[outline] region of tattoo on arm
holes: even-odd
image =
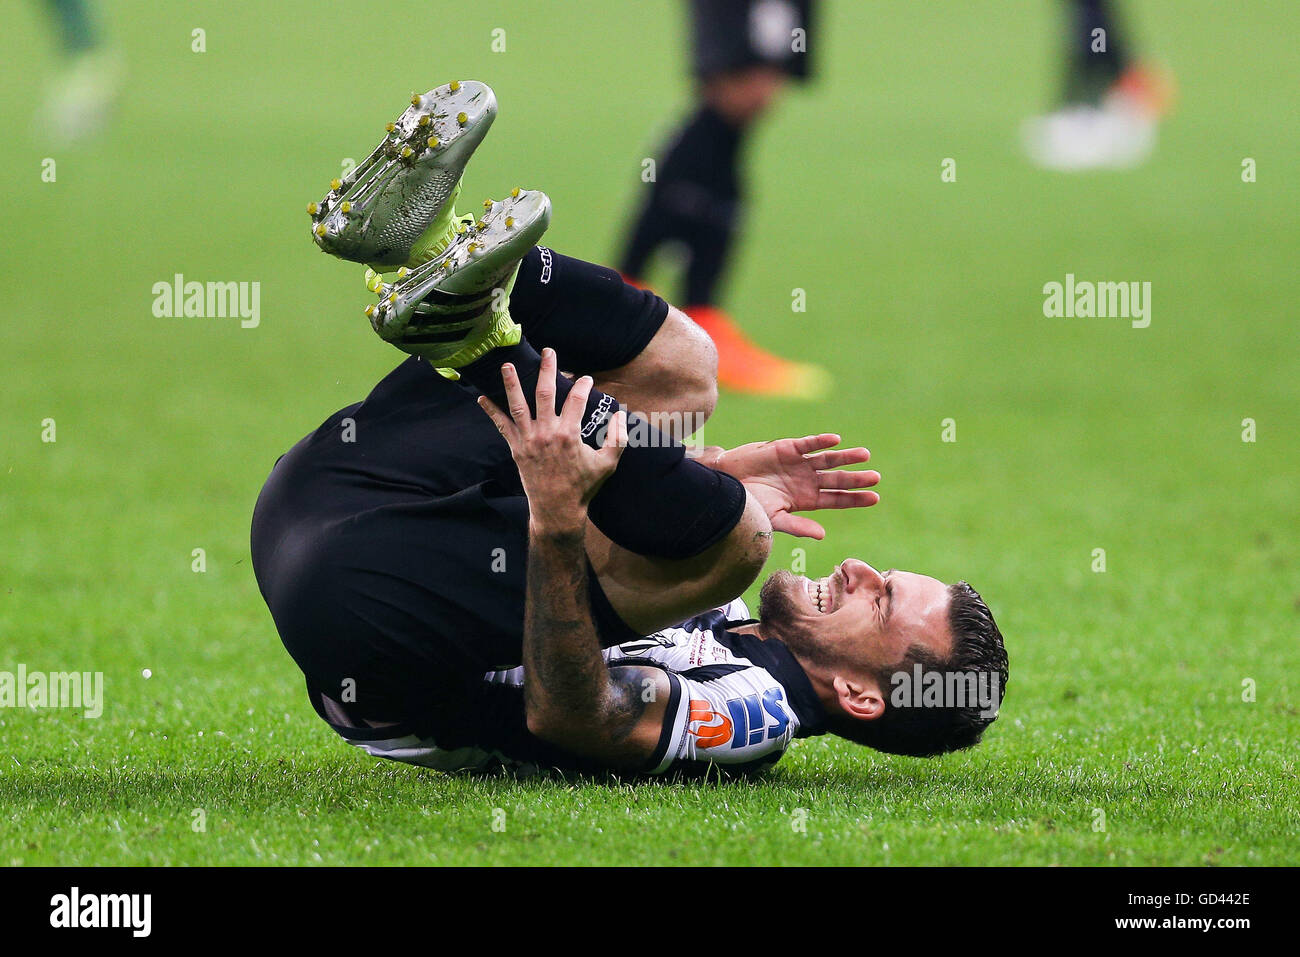
[[[530,540],[527,580],[523,658],[525,672],[524,693],[530,728],[554,744],[611,761],[612,766],[638,767],[658,740],[658,731],[634,737],[650,717],[667,679],[659,669],[638,665],[609,665],[604,658],[590,610],[586,562],[581,535],[570,540],[539,536]]]
[[[530,544],[527,575],[524,637],[525,699],[530,714],[573,716],[604,704],[610,693],[609,673],[601,653],[589,605],[585,556],[580,535],[569,539],[537,538]]]
[[[646,711],[647,701],[644,694],[647,676],[644,668],[634,667],[621,667],[613,670],[611,677],[611,684],[613,695],[610,729],[612,738],[615,743],[621,743],[631,734]]]

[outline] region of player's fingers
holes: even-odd
[[[487,414],[504,437],[513,445],[514,438],[517,434],[517,430],[509,417],[486,396],[480,395],[477,401],[480,408]]]
[[[866,448],[858,447],[857,448],[825,451],[806,456],[807,461],[818,469],[838,468],[843,466],[867,463],[870,459],[870,453]]]
[[[593,384],[592,376],[582,375],[575,381],[569,395],[566,400],[561,413],[561,426],[567,432],[577,433],[580,428],[583,415]]]
[[[532,415],[527,403],[517,371],[511,363],[507,363],[502,366],[502,376],[510,415],[521,433],[527,433],[532,422]]]
[[[627,427],[627,414],[625,410],[620,409],[611,418],[602,447],[598,454],[602,457],[603,463],[610,473],[614,471],[627,445],[628,432]]]
[[[880,498],[879,494],[873,491],[859,490],[843,490],[827,489],[819,491],[817,501],[817,509],[840,509],[872,506],[879,502]]]
[[[548,347],[542,350],[540,369],[535,393],[537,413],[539,417],[553,415],[555,407],[554,398],[556,390],[557,360],[554,350]]]
[[[867,471],[823,471],[818,473],[818,481],[821,489],[835,489],[839,490],[867,488],[878,484],[881,478],[880,474],[872,469]]]
[[[825,530],[820,524],[813,520],[802,516],[785,513],[780,513],[772,518],[772,526],[774,530],[799,537],[821,540],[825,538]]]
[[[793,440],[796,451],[804,455],[839,444],[841,437],[837,434],[829,433],[817,434]]]

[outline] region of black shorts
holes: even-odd
[[[811,25],[814,0],[691,0],[691,8],[695,74],[700,80],[760,65],[775,66],[794,78],[805,79],[811,75]]]
[[[307,677],[308,686],[345,702],[368,720],[405,722],[423,733],[451,738],[450,724],[466,720],[465,707],[485,672],[521,664],[528,508],[508,446],[467,389],[442,378],[424,361],[411,358],[394,369],[363,401],[337,412],[278,460],[258,499],[251,528],[254,572],[285,647]],[[586,372],[626,364],[652,339],[668,312],[662,300],[623,284],[612,271],[548,252],[549,266],[535,249],[517,281],[511,307],[535,347],[554,346],[564,367]],[[593,613],[603,642],[612,645],[634,636],[618,618],[591,575]],[[585,350],[576,364],[565,360],[580,337]]]

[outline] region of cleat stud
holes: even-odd
[[[491,199],[484,199],[483,206],[486,211],[492,208],[493,202]]]
[[[410,101],[412,106],[419,107],[422,101],[421,95],[417,93],[413,93]]]
[[[430,124],[431,120],[429,114],[423,114],[417,124],[421,127],[426,127]]]
[[[408,275],[410,271],[407,267],[403,266],[398,269],[397,274],[398,279],[404,278]]]
[[[414,153],[413,149],[408,146],[402,148],[400,156],[404,159],[409,159]]]
[[[368,318],[373,316],[376,310],[375,304],[365,306],[364,313]]]
[[[475,227],[476,229],[481,231],[487,228],[485,221],[480,219],[476,222]]]
[[[463,225],[458,226],[456,231],[458,235],[463,234],[467,231],[467,227]]]
[[[349,201],[345,201],[341,203],[340,208],[341,212],[345,214],[350,213],[352,206]]]
[[[457,92],[460,88],[460,81],[454,80],[449,83],[448,87],[451,92]]]
[[[512,228],[514,224],[513,217],[507,216],[504,224],[507,229]]]
[[[395,305],[397,301],[398,296],[394,293],[390,294],[387,300],[390,305]]]
[[[521,193],[521,189],[518,187],[514,187],[511,192],[511,198],[518,198]]]
[[[470,243],[467,247],[467,252],[471,253],[471,254],[475,252],[478,247],[478,243]]]
[[[319,208],[318,203],[312,202],[307,205],[307,211],[310,215],[314,216],[319,212]]]
[[[335,178],[331,180],[330,186],[331,190],[338,190],[342,186],[342,182],[340,178]]]
[[[317,225],[313,231],[317,237],[323,237],[326,233],[326,228],[323,223]]]
[[[467,123],[468,119],[466,112],[461,112],[457,114],[457,120],[458,124],[463,126]]]
[[[426,140],[428,148],[433,149],[437,148],[439,145],[439,139],[435,136],[431,136]]]
[[[393,133],[396,128],[396,123],[391,121],[386,124],[385,128],[388,133]]]

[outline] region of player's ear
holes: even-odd
[[[833,685],[840,707],[847,717],[858,720],[874,720],[884,712],[885,703],[882,691],[874,681],[862,681],[837,675],[833,680]]]

